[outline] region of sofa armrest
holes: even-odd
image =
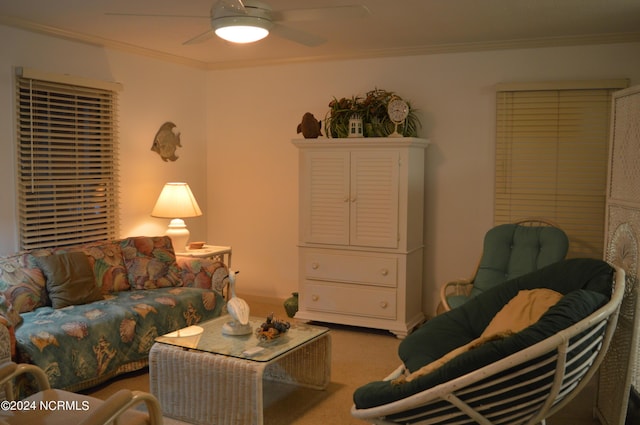
[[[0,364],[11,361],[12,358],[15,351],[15,336],[12,337],[12,334],[9,329],[6,325],[0,324]]]
[[[177,256],[176,261],[181,270],[181,275],[183,286],[210,289],[221,294],[226,300],[228,293],[228,278],[229,271],[227,266],[222,261],[205,258],[201,258],[181,256]]]
[[[18,326],[22,321],[22,317],[16,311],[4,295],[0,295],[0,364],[5,361],[10,361],[12,357],[15,359],[16,349],[15,326]]]

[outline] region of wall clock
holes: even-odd
[[[403,137],[403,135],[398,132],[398,125],[404,123],[409,113],[409,107],[407,103],[402,99],[400,97],[394,96],[390,100],[387,106],[387,109],[390,120],[394,123],[395,127],[394,132],[387,137]]]

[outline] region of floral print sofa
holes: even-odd
[[[46,372],[52,387],[76,391],[96,385],[120,374],[143,368],[148,364],[148,354],[156,336],[219,316],[225,304],[223,293],[228,274],[228,268],[219,261],[186,257],[176,257],[169,238],[163,237],[135,237],[71,247],[27,251],[0,259],[0,359],[36,364]]]

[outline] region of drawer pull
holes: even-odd
[[[319,267],[319,263],[315,262],[314,261],[311,265],[311,266],[313,270],[317,270]]]
[[[382,269],[380,272],[382,276],[387,276],[389,273],[388,269],[384,268],[386,269]]]
[[[386,309],[388,307],[388,303],[385,301],[381,301],[380,303],[380,307],[384,309]]]
[[[319,300],[319,296],[315,294],[313,294],[311,298],[312,298],[312,301],[317,301]]]

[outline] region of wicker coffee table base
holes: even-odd
[[[164,415],[183,421],[198,424],[263,425],[263,379],[289,383],[316,389],[326,389],[330,380],[331,347],[330,333],[327,333],[286,353],[270,362],[259,362],[177,347],[161,343],[155,343],[150,350],[149,361],[150,390],[160,401]]]

